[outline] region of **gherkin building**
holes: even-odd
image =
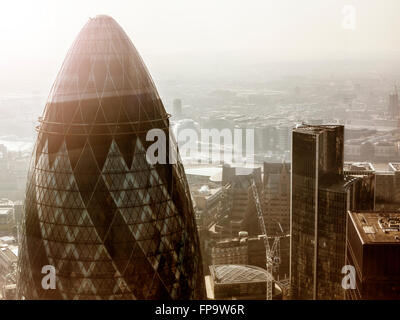
[[[142,60],[129,38],[116,21],[107,16],[97,16],[87,22],[70,48],[49,95],[44,112],[37,127],[37,140],[33,152],[28,176],[18,269],[17,296],[21,299],[141,299],[204,299],[204,282],[199,242],[190,192],[181,162],[151,164],[146,157],[146,151],[153,141],[146,141],[146,133],[153,128],[161,129],[166,135],[167,150],[170,154],[169,119],[152,80]],[[53,266],[55,286],[51,287],[45,285],[52,275],[44,271],[46,266]]]

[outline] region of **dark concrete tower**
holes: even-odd
[[[293,299],[340,299],[344,297],[344,293],[341,288],[341,269],[344,265],[345,243],[345,232],[347,205],[352,183],[343,177],[343,156],[344,126],[318,126],[304,125],[293,129],[291,213],[291,259],[290,263],[291,283],[291,295]]]
[[[146,133],[153,128],[159,128],[169,136],[169,119],[154,84],[141,58],[125,32],[111,17],[98,16],[89,20],[76,39],[68,53],[51,91],[43,116],[40,120],[36,145],[33,153],[26,192],[25,213],[19,264],[18,297],[29,299],[195,299],[203,297],[204,287],[199,243],[190,194],[182,164],[150,164],[146,159],[146,151],[151,142],[146,142]],[[42,288],[42,268],[47,265],[54,266],[56,273],[56,288],[47,290]]]

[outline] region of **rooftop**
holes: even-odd
[[[389,168],[390,166],[392,170],[395,171],[400,171],[400,163],[396,163],[392,162],[393,163],[389,163]]]
[[[339,125],[315,125],[303,124],[293,129],[294,132],[306,133],[313,134],[318,134],[327,130],[338,128],[343,126]]]
[[[0,208],[4,207],[8,208],[12,208],[14,205],[13,201],[10,200],[5,198],[1,198],[0,201]]]
[[[222,172],[222,168],[220,167],[193,167],[191,168],[187,168],[185,171],[186,175],[192,175],[201,176],[210,177],[214,175]]]
[[[5,247],[1,247],[0,250],[0,257],[4,260],[5,260],[10,263],[18,262],[17,261],[18,257],[13,250],[10,249],[12,248]]]
[[[375,171],[375,169],[373,165],[369,162],[345,162],[344,165],[344,171],[366,171],[364,172],[371,171]]]
[[[154,93],[156,97],[156,91],[141,58],[126,33],[114,19],[105,15],[98,15],[87,22],[78,35],[70,48],[48,98],[48,102],[52,103],[91,99],[118,97],[148,93]]]
[[[11,236],[2,236],[4,237],[0,237],[0,243],[4,243],[8,244],[16,242],[16,241],[15,237]]]
[[[373,167],[374,167],[376,172],[389,172],[389,167],[388,163],[373,163]]]
[[[221,187],[217,188],[211,188],[211,189],[206,186],[202,186],[201,188],[193,188],[193,195],[196,196],[202,196],[207,199],[212,198],[216,195],[218,195],[222,190],[222,188]],[[208,188],[203,188],[206,187]]]
[[[242,283],[255,282],[266,282],[270,276],[266,270],[259,267],[248,265],[236,265],[229,264],[225,265],[210,265],[211,276],[213,277],[215,283],[222,284]]]
[[[383,141],[380,141],[373,143],[377,146],[394,147],[395,143],[393,142]]]
[[[341,175],[330,177],[326,177],[321,181],[320,185],[320,189],[332,191],[337,192],[345,192],[351,184],[361,178],[354,176]]]
[[[387,212],[383,213],[381,212],[350,212],[349,214],[351,219],[356,227],[359,235],[361,239],[364,244],[369,243],[398,243],[400,246],[400,212],[389,213]]]
[[[7,215],[12,214],[12,208],[1,208],[0,206],[0,215]]]

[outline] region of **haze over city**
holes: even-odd
[[[31,1],[27,0],[3,3],[0,15],[0,33],[2,38],[0,68],[0,92],[17,92],[17,88],[42,94],[46,94],[71,43],[87,19],[103,13],[113,16],[124,28],[140,52],[155,80],[187,79],[197,81],[215,79],[224,80],[252,76],[254,81],[268,80],[287,75],[362,72],[381,72],[389,69],[388,63],[398,63],[400,50],[399,38],[400,22],[397,15],[400,5],[397,0],[323,1],[314,0],[294,1],[271,1],[255,0],[244,3],[240,0],[200,1],[173,0],[169,1],[55,1],[45,0]],[[342,11],[345,5],[353,5],[356,9],[356,24],[354,30],[347,30],[342,27],[344,16]]]

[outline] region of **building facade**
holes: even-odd
[[[303,125],[293,130],[291,227],[291,261],[290,265],[291,295],[293,299],[344,299],[344,292],[341,286],[342,276],[341,272],[345,259],[346,211],[356,205],[354,197],[360,178],[343,174],[343,139],[344,127],[331,125],[323,126]]]
[[[229,194],[228,196],[231,201],[228,222],[225,226],[225,228],[229,228],[231,232],[231,237],[235,238],[238,237],[240,231],[247,231],[250,236],[258,236],[260,233],[259,223],[253,194],[251,187],[253,178],[260,196],[262,193],[262,179],[261,168],[230,167],[224,164],[222,174],[222,185],[230,184],[230,186],[227,190]]]
[[[15,213],[14,204],[11,200],[3,198],[4,199],[0,199],[0,236],[7,236],[16,235],[16,226]]]
[[[264,219],[268,236],[269,237],[280,236],[280,262],[279,271],[274,274],[275,279],[289,279],[290,249],[290,175],[291,165],[288,163],[265,163],[264,164],[263,187],[263,205]]]
[[[179,159],[173,164],[151,164],[146,157],[146,150],[152,142],[146,141],[146,133],[153,128],[161,129],[169,138],[169,120],[154,84],[141,58],[129,38],[115,20],[107,16],[98,16],[90,20],[81,31],[70,49],[54,84],[38,128],[38,135],[32,158],[28,181],[18,269],[18,297],[28,299],[196,299],[204,297],[204,283],[201,256],[192,203],[183,167]],[[56,274],[56,290],[47,290],[42,287],[42,269],[45,265],[54,267]],[[166,147],[168,156],[170,152],[169,143]]]
[[[264,218],[268,235],[276,235],[289,234],[290,224],[290,164],[282,163],[264,163],[263,189],[264,209]]]
[[[265,247],[264,245],[263,236],[253,237],[248,237],[247,232],[242,232],[239,238],[226,239],[216,243],[211,250],[211,265],[230,264],[248,264],[260,267],[265,269]]]

